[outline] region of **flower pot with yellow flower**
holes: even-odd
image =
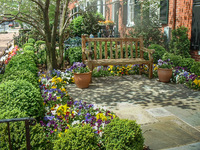
[[[164,83],[170,82],[170,78],[172,77],[172,63],[170,61],[170,59],[169,59],[165,61],[164,61],[160,59],[158,61],[158,77],[160,82],[166,82]]]

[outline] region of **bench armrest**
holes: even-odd
[[[156,51],[153,49],[149,49],[144,47],[143,46],[142,51],[147,52],[150,54],[152,54]]]
[[[92,56],[93,52],[92,50],[89,50],[85,48],[83,51],[83,52],[86,56],[87,57],[88,55],[88,60],[92,60]]]
[[[152,63],[153,62],[153,58],[152,54],[156,51],[153,49],[148,49],[144,47],[142,49],[143,52],[147,52],[149,57],[149,59]]]

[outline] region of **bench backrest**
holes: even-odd
[[[94,56],[93,56],[95,60],[98,59],[108,59],[108,58],[112,59],[135,58],[139,58],[137,57],[143,58],[144,56],[143,51],[141,50],[143,47],[143,39],[142,37],[138,38],[88,38],[88,36],[86,35],[82,35],[82,57],[83,63],[85,59],[86,61],[86,57],[84,53],[84,52],[86,48],[93,51]],[[103,52],[104,50],[104,54],[103,56]]]

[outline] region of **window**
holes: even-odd
[[[103,15],[105,18],[105,0],[98,0],[97,3],[97,11]]]
[[[127,25],[129,27],[134,25],[134,7],[135,5],[134,0],[128,0],[127,7],[128,5],[127,10],[128,10],[127,13],[128,17],[127,15],[128,18]]]
[[[169,0],[164,0],[160,1],[160,7],[161,5],[160,10],[160,19],[161,23],[166,24],[168,24],[168,18],[169,4]]]

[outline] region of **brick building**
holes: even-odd
[[[180,26],[184,26],[188,28],[188,36],[191,41],[191,53],[192,57],[199,61],[200,61],[200,0],[162,0],[160,3],[161,7],[159,8],[158,9],[158,15],[162,24],[162,30],[167,33],[170,38],[171,29],[172,30]],[[115,22],[115,36],[125,37],[134,25],[134,18],[135,18],[140,7],[138,4],[137,0],[98,0],[96,3],[98,12],[102,13],[106,20],[111,20]],[[71,3],[70,8],[72,11],[72,13],[78,11],[78,7],[73,3]],[[85,6],[89,5],[89,2],[86,2]]]

